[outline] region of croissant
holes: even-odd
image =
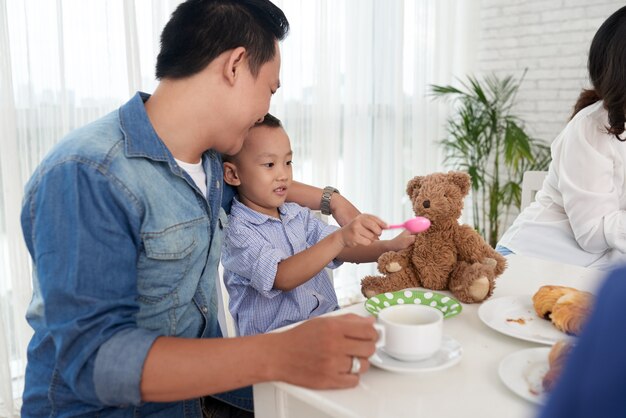
[[[551,285],[546,285],[541,287],[534,295],[532,299],[534,308],[538,316],[546,319],[550,319],[550,314],[552,313],[553,307],[557,300],[562,296],[568,293],[576,292],[578,290],[570,287]]]
[[[542,379],[542,384],[544,391],[548,392],[551,391],[560,375],[565,363],[566,358],[573,347],[572,343],[565,340],[560,340],[552,346],[548,356],[549,369]]]
[[[573,343],[567,340],[558,340],[552,347],[549,353],[548,358],[548,363],[550,368],[555,367],[563,364],[566,357],[569,353],[573,347]]]
[[[556,328],[570,335],[579,335],[590,313],[593,302],[593,296],[590,292],[577,291],[568,293],[560,297],[554,305],[552,310],[551,319]]]

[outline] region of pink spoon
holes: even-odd
[[[387,229],[401,228],[405,228],[407,230],[412,233],[418,233],[426,231],[430,227],[431,223],[429,219],[424,217],[419,216],[412,218],[401,224],[388,225]]]

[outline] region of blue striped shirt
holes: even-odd
[[[231,210],[225,231],[222,258],[224,269],[224,281],[230,296],[229,309],[237,325],[239,335],[249,335],[262,333],[338,309],[338,303],[332,282],[325,269],[303,284],[289,291],[274,290],[274,282],[279,262],[312,246],[337,229],[338,227],[329,225],[314,217],[310,210],[293,203],[286,203],[279,208],[280,220],[257,212],[245,206],[235,198]],[[335,269],[342,263],[334,259],[326,267]]]

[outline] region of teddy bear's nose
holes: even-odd
[[[429,200],[425,200],[423,203],[423,207],[425,208],[429,208],[430,206],[430,202]]]

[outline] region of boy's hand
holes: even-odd
[[[399,251],[404,249],[412,245],[415,241],[415,235],[408,232],[408,231],[404,230],[404,231],[392,239],[387,242],[387,247],[388,251]]]
[[[375,216],[366,214],[360,214],[354,218],[351,222],[339,230],[344,247],[354,247],[358,245],[367,246],[378,239],[386,225],[381,219]]]

